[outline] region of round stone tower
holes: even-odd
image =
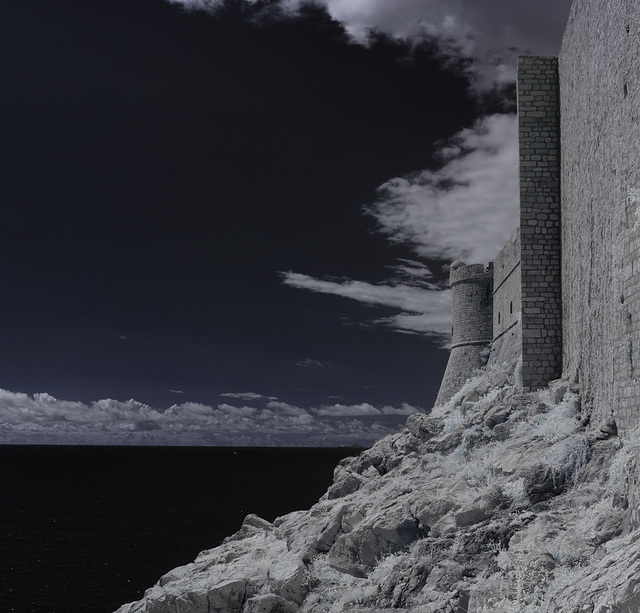
[[[450,285],[452,292],[452,343],[450,356],[435,405],[442,405],[453,396],[469,378],[485,366],[493,336],[493,265],[475,264],[468,265],[458,260],[450,266]]]

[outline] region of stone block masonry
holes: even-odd
[[[525,390],[541,389],[551,380],[561,376],[562,364],[561,240],[560,201],[560,119],[558,62],[556,57],[524,56],[519,58],[517,78],[520,181],[520,252],[523,385]]]
[[[640,423],[640,0],[607,0],[606,7],[601,0],[581,0],[573,5],[564,37],[559,59],[561,90],[562,170],[563,309],[564,313],[563,356],[565,375],[579,384],[583,408],[595,423],[614,417],[622,436]]]
[[[480,264],[467,265],[456,261],[451,268],[451,278],[453,317],[452,351],[436,404],[446,402],[478,368],[483,368],[489,343],[492,351],[487,365],[492,368],[522,357],[522,380],[525,391],[540,389],[562,374],[562,335],[560,173],[560,120],[558,62],[555,57],[523,56],[518,60],[518,112],[520,179],[520,226],[497,256],[495,262],[486,269]],[[492,269],[492,298],[483,301],[479,298],[489,286],[487,276]]]
[[[486,365],[489,347],[492,339],[493,269],[492,265],[475,264],[467,265],[460,261],[456,261],[450,267],[450,284],[452,292],[452,343],[451,352],[436,402],[437,406],[443,404],[460,389],[467,379],[473,376]]]
[[[583,413],[594,423],[615,419],[619,435],[626,437],[640,422],[640,0],[582,0],[573,3],[559,58],[543,57],[520,57],[517,67],[520,171],[520,235],[519,257],[515,234],[494,261],[493,339],[489,368],[522,353],[524,388],[536,389],[561,376],[579,385]],[[454,379],[447,369],[447,386]],[[457,373],[465,361],[458,357]],[[518,291],[522,306],[518,314]]]
[[[510,239],[499,253],[493,263],[494,271],[493,298],[493,342],[488,367],[500,366],[520,357],[522,353],[521,336],[521,305],[520,232],[517,228]]]

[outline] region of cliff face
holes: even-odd
[[[411,415],[404,430],[382,440],[356,458],[345,459],[337,466],[333,485],[314,507],[278,518],[273,524],[250,514],[239,531],[217,548],[202,552],[193,563],[169,572],[137,602],[122,606],[117,613],[276,612],[324,612],[406,610],[418,612],[635,611],[640,610],[640,535],[636,528],[635,438],[619,440],[613,421],[589,425],[581,414],[579,398],[571,388],[560,381],[539,392],[521,393],[518,369],[494,370],[469,383],[434,415]]]

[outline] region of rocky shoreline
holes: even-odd
[[[448,403],[429,414],[410,415],[403,431],[386,437],[358,456],[341,461],[335,471],[333,485],[313,508],[288,514],[271,523],[249,514],[238,532],[213,549],[201,552],[194,562],[168,572],[137,602],[123,605],[116,613],[313,613],[408,610],[416,613],[511,612],[543,611],[593,613],[640,610],[640,545],[636,528],[636,436],[618,438],[614,420],[592,424],[580,404],[576,389],[565,381],[554,381],[541,392],[522,393],[516,363],[473,378]]]

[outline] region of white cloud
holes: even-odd
[[[441,308],[436,311],[435,309],[424,313],[413,314],[407,313],[401,313],[385,318],[374,319],[374,324],[383,325],[392,328],[397,332],[408,334],[418,334],[428,336],[432,336],[438,345],[444,348],[449,347],[451,320],[451,295],[449,291],[429,292],[431,302],[441,299]]]
[[[420,257],[452,261],[459,258],[475,262],[490,262],[518,225],[518,166],[517,121],[515,115],[498,115],[484,117],[472,127],[462,130],[440,148],[438,155],[444,165],[437,170],[424,170],[409,176],[393,178],[378,188],[379,200],[365,210],[377,220],[380,229],[392,242],[411,245]]]
[[[534,3],[517,0],[506,2],[502,0],[367,0],[316,0],[316,4],[324,7],[329,15],[343,26],[352,39],[366,45],[372,33],[381,33],[392,38],[415,44],[427,39],[436,41],[442,55],[453,59],[472,60],[469,71],[479,89],[485,89],[515,80],[515,58],[518,53],[557,55],[572,0],[540,0]],[[205,10],[212,12],[224,4],[223,0],[167,0],[191,10]],[[283,0],[267,4],[267,11],[277,4],[287,15],[295,14],[308,0]],[[246,4],[264,8],[263,0],[245,0]]]
[[[518,225],[518,168],[517,120],[514,115],[497,114],[480,119],[473,127],[462,130],[441,146],[437,154],[441,166],[435,170],[424,170],[409,176],[393,178],[378,188],[379,200],[364,210],[376,219],[379,229],[391,242],[409,245],[421,258],[444,261],[462,259],[470,263],[492,261]],[[402,311],[394,316],[376,319],[374,323],[388,326],[400,332],[432,335],[444,346],[449,341],[451,320],[450,292],[427,280],[432,272],[418,261],[402,260],[400,265],[391,268],[396,277],[386,284],[377,285],[355,280],[319,279],[295,272],[282,273],[284,283],[293,287],[350,298],[369,305],[396,308]]]
[[[306,358],[296,362],[296,366],[307,368],[317,368],[325,366],[323,362],[310,358]]]
[[[363,403],[356,405],[347,405],[337,404],[329,406],[322,406],[317,409],[317,414],[324,416],[364,416],[381,415],[382,411],[367,403]]]
[[[441,289],[435,284],[429,284],[429,289],[404,285],[375,285],[361,281],[351,280],[336,281],[319,279],[295,272],[282,273],[283,282],[290,286],[315,292],[335,295],[352,299],[373,306],[390,307],[400,309],[402,313],[392,317],[374,320],[374,322],[392,327],[400,331],[418,333],[436,336],[442,341],[450,336],[451,306],[450,291]]]
[[[232,398],[236,399],[255,400],[275,400],[275,397],[268,397],[258,393],[252,392],[242,392],[238,393],[223,393],[219,396]]]
[[[190,402],[174,405],[163,411],[133,400],[123,401],[104,399],[88,404],[59,400],[45,393],[29,395],[0,390],[0,444],[125,444],[148,445],[262,445],[333,446],[352,443],[369,445],[382,436],[398,430],[408,414],[421,410],[408,405],[376,407],[368,404],[322,406],[305,408],[274,400],[263,405],[264,397],[253,399],[258,405],[242,403],[238,406],[228,403],[211,406]]]
[[[314,410],[317,415],[338,417],[353,416],[373,416],[388,415],[407,416],[416,412],[415,408],[405,403],[398,407],[385,406],[378,408],[368,403],[363,403],[355,405],[334,404],[329,406],[324,405]]]
[[[267,407],[271,409],[281,415],[286,415],[295,416],[306,415],[308,412],[304,409],[284,402],[278,401],[273,401],[268,403]]]
[[[355,280],[348,280],[337,281],[316,279],[307,275],[293,272],[281,273],[285,284],[295,287],[317,292],[337,295],[353,299],[371,305],[395,307],[414,312],[422,312],[424,307],[424,300],[427,293],[424,289],[410,286],[393,285],[377,285]],[[431,289],[437,289],[437,285],[432,285]]]
[[[518,171],[517,124],[515,115],[500,114],[484,117],[473,126],[462,130],[441,146],[436,156],[438,167],[391,179],[378,188],[379,199],[364,210],[377,220],[379,229],[391,242],[409,245],[420,258],[443,261],[462,259],[469,262],[490,262],[518,225]],[[486,89],[515,81],[516,55],[520,52],[557,54],[571,0],[542,0],[535,4],[515,0],[507,4],[502,0],[362,0],[316,0],[333,19],[341,23],[354,40],[366,45],[371,33],[382,33],[395,39],[415,44],[427,39],[436,42],[443,57],[465,60],[475,88]],[[431,282],[429,268],[419,262],[405,260],[393,269],[393,278],[384,286],[353,280],[318,279],[294,272],[283,274],[285,284],[312,291],[343,296],[369,305],[397,308],[401,313],[373,321],[401,332],[433,335],[444,345],[450,335],[450,294]],[[221,3],[201,0],[168,0],[192,9],[205,8],[212,10]],[[305,0],[285,0],[277,4],[290,14],[299,9]],[[258,0],[245,0],[254,5]]]
[[[427,279],[431,279],[434,275],[430,268],[424,263],[404,258],[398,258],[399,264],[392,266],[388,266],[387,269],[391,270],[395,279],[403,280],[407,281],[409,285],[418,286],[429,287],[430,285]]]
[[[167,0],[169,3],[181,5],[188,10],[200,10],[212,12],[224,5],[224,0]]]

